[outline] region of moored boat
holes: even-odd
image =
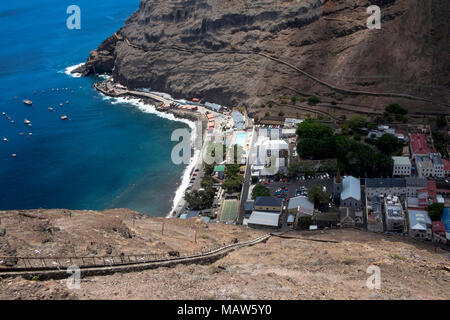
[[[61,120],[66,120],[69,118],[65,115],[62,115],[61,118]]]
[[[33,102],[30,100],[26,99],[22,101],[24,102],[23,103],[27,105],[33,105]]]

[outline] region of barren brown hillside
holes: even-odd
[[[176,1],[144,0],[138,9],[118,32],[103,42],[90,56],[86,65],[76,72],[111,72],[117,82],[136,88],[145,87],[170,93],[177,97],[187,98],[200,97],[207,101],[215,102],[230,106],[247,105],[252,115],[277,114],[279,109],[292,114],[301,112],[301,99],[316,94],[322,102],[314,108],[337,114],[358,111],[373,113],[381,112],[388,103],[397,102],[407,107],[411,113],[440,114],[450,112],[449,89],[449,22],[450,3],[445,0],[306,0],[299,1],[281,0],[238,0],[226,1],[200,0]],[[370,30],[366,27],[367,7],[372,4],[381,6],[382,30]],[[270,59],[263,55],[275,57],[311,75],[311,78],[289,66]],[[402,94],[421,98],[418,100],[392,96],[388,94]],[[290,98],[294,94],[298,99],[297,106],[290,105]],[[267,107],[268,101],[276,102],[274,110]],[[354,93],[350,91],[360,91],[369,93]]]
[[[235,250],[212,264],[178,265],[172,268],[166,268],[83,278],[80,290],[68,290],[65,280],[32,281],[19,278],[6,278],[0,281],[0,299],[242,299],[448,299],[450,295],[450,253],[434,248],[431,244],[419,242],[406,237],[381,235],[352,229],[308,232],[290,232],[291,239],[271,237],[267,242]],[[81,211],[64,211],[1,212],[2,220],[1,227],[6,233],[0,238],[1,255],[7,254],[30,255],[68,254],[72,252],[99,256],[108,254],[105,250],[128,253],[148,251],[181,250],[198,250],[215,242],[228,242],[236,237],[241,241],[256,237],[263,232],[229,225],[217,224],[205,224],[197,220],[157,219],[143,217],[127,210],[116,210],[103,212]],[[369,265],[379,266],[381,273],[381,289],[369,290],[366,286]],[[166,221],[167,230],[185,230],[184,235],[174,231],[163,234],[148,225]],[[187,230],[202,230],[198,245],[194,244]],[[19,220],[22,232],[13,231]],[[313,240],[331,240],[334,242],[319,242]]]

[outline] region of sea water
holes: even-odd
[[[26,0],[22,1],[3,1],[0,5],[0,27],[3,31],[0,49],[0,210],[44,208],[57,208],[101,210],[111,208],[128,208],[155,216],[163,216],[171,211],[176,190],[180,185],[185,166],[173,164],[170,157],[172,149],[177,142],[171,142],[171,131],[180,128],[189,128],[187,123],[166,119],[153,113],[154,109],[136,102],[130,103],[122,99],[116,100],[101,96],[92,86],[97,77],[74,77],[67,74],[67,68],[84,62],[91,51],[123,25],[125,21],[139,6],[139,0],[117,0],[75,1],[81,10],[81,30],[68,30],[66,20],[70,15],[66,12],[72,1],[52,0],[36,1]],[[35,103],[32,107],[25,106],[22,99],[30,99]],[[24,119],[31,120],[32,128],[24,124]],[[67,115],[69,120],[61,121],[61,115]]]

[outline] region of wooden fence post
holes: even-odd
[[[197,230],[194,230],[195,243],[197,243]]]

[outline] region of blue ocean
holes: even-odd
[[[84,62],[92,50],[123,25],[125,21],[139,6],[139,0],[80,0],[74,1],[54,0],[35,1],[23,0],[19,1],[2,1],[0,5],[0,26],[3,40],[0,49],[0,210],[17,209],[57,208],[101,210],[111,208],[128,208],[154,216],[165,216],[172,208],[174,195],[180,183],[185,166],[174,165],[170,159],[171,151],[176,142],[170,142],[172,130],[189,127],[186,123],[165,119],[154,114],[143,112],[133,105],[123,102],[116,103],[102,96],[92,88],[97,77],[76,78],[65,74],[66,68]],[[68,6],[77,4],[81,10],[81,30],[69,30],[66,25]],[[23,103],[24,98],[32,100],[34,104],[31,108]],[[31,127],[24,124],[25,118],[31,122]],[[68,120],[61,120],[61,115],[67,115]]]

